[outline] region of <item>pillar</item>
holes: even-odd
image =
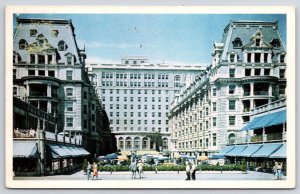
[[[45,142],[44,143],[45,139],[45,120],[43,120],[43,127],[41,131],[40,126],[40,121],[38,118],[37,136],[38,134],[38,151],[40,155],[38,163],[39,163],[40,173],[40,174],[42,177],[45,173]]]
[[[272,90],[272,84],[269,84],[268,93],[269,96],[272,96],[272,92],[273,88]]]
[[[264,53],[262,53],[261,52],[260,63],[264,63]]]
[[[147,146],[148,150],[152,149],[150,148],[151,140],[150,138],[149,138],[146,140],[148,141]]]
[[[38,64],[38,56],[39,55],[35,54],[35,64]]]
[[[254,53],[251,53],[251,63],[254,63]]]
[[[250,99],[250,110],[254,109],[254,99]]]
[[[250,96],[253,96],[254,94],[254,83],[252,81],[250,84]]]
[[[272,54],[270,53],[268,53],[268,58],[267,62],[270,63],[272,62]]]
[[[262,133],[263,137],[263,142],[266,142],[267,141],[267,137],[265,133],[265,128],[263,128],[263,135]]]
[[[48,56],[49,55],[45,54],[45,64],[48,64]]]

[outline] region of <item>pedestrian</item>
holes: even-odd
[[[130,169],[132,173],[132,178],[130,179],[135,179],[136,177],[137,165],[135,160],[133,160],[129,167],[129,171]]]
[[[86,171],[87,169],[87,179],[89,180],[91,176],[92,165],[91,165],[89,161],[88,163]]]
[[[191,178],[192,180],[196,180],[196,166],[194,162],[192,162],[191,165],[191,171],[190,169]]]
[[[93,167],[93,175],[92,179],[94,179],[94,177],[96,177],[98,181],[98,166],[96,162],[94,161],[93,165],[92,169]]]
[[[281,180],[282,178],[282,168],[283,164],[281,161],[280,165],[278,162],[277,173],[277,179]]]
[[[137,165],[139,177],[141,179],[142,178],[143,168],[143,163],[140,159]]]
[[[158,161],[159,160],[155,159],[155,172],[157,175],[158,167]]]
[[[186,172],[187,178],[184,180],[190,180],[190,172],[191,168],[189,163],[190,162],[186,161]]]

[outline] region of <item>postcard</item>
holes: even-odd
[[[291,6],[255,6],[251,7],[231,6],[226,7],[190,6],[11,6],[6,7],[5,108],[6,112],[5,143],[6,187],[11,188],[100,188],[122,189],[129,188],[145,189],[158,188],[267,188],[295,188],[295,8]]]

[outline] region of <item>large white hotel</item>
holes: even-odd
[[[92,80],[97,89],[100,98],[110,120],[110,126],[112,131],[116,137],[118,149],[124,152],[132,150],[155,150],[164,151],[169,150],[170,140],[170,130],[168,126],[168,114],[170,110],[170,106],[176,94],[180,92],[180,88],[184,88],[195,80],[196,76],[200,74],[205,68],[202,66],[174,65],[170,64],[153,62],[149,61],[147,57],[135,56],[133,57],[123,57],[120,64],[91,64],[87,66]],[[151,136],[151,134],[158,134],[162,138],[162,142],[158,143],[155,136]]]

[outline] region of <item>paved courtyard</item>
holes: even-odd
[[[265,173],[252,171],[248,171],[248,173],[244,174],[240,172],[196,172],[196,178],[199,182],[199,180],[272,180],[274,179],[274,175],[269,173]],[[137,174],[135,181],[149,180],[185,180],[186,176],[184,171],[176,172],[158,172],[156,175],[154,171],[147,172],[147,171],[143,173],[142,179],[137,178],[139,177]],[[73,174],[69,175],[43,176],[45,177],[14,177],[14,180],[87,180],[87,175],[84,175],[83,171],[80,171]],[[99,175],[98,180],[131,180],[131,172],[114,172],[113,173],[107,172],[100,172]],[[287,179],[283,176],[283,180]],[[279,180],[274,180],[275,181],[281,181]],[[96,178],[93,180],[96,181]]]

